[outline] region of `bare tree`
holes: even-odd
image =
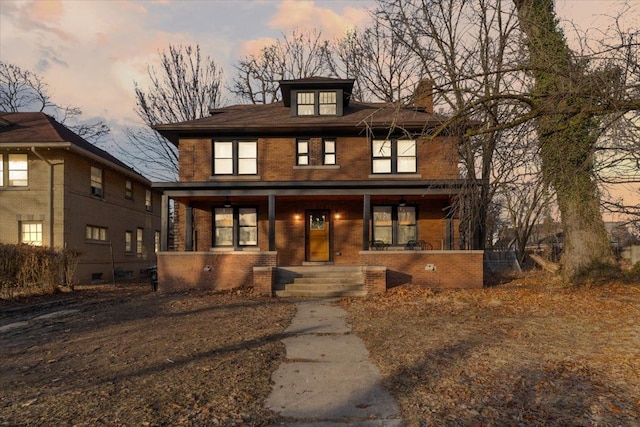
[[[24,70],[15,65],[0,61],[0,111],[9,112],[20,112],[31,111],[44,112],[52,116],[60,123],[64,124],[81,137],[93,142],[97,142],[104,136],[110,132],[109,127],[102,121],[87,122],[79,120],[82,114],[81,108],[70,106],[61,106],[55,103],[51,98],[48,85],[41,76],[29,70]]]
[[[406,35],[401,32],[402,28],[391,29],[385,25],[383,19],[375,19],[372,25],[360,32],[356,30],[350,32],[344,37],[336,42],[335,54],[336,60],[336,73],[355,79],[356,97],[361,100],[378,100],[388,102],[406,101],[412,93],[414,88],[423,75],[423,64],[420,60],[404,41]]]
[[[135,81],[136,106],[135,112],[147,127],[129,128],[125,131],[130,142],[126,145],[119,144],[120,150],[135,163],[144,165],[146,174],[153,179],[176,180],[178,175],[178,148],[150,127],[158,124],[179,122],[193,120],[208,116],[211,108],[218,107],[222,101],[222,70],[211,57],[201,58],[200,46],[178,46],[170,45],[168,49],[159,53],[160,63],[159,71],[153,66],[148,66],[149,87],[145,90]]]
[[[426,77],[434,82],[434,101],[438,108],[454,115],[454,119],[446,125],[453,126],[457,120],[462,124],[471,120],[483,124],[474,137],[468,133],[460,147],[461,168],[469,186],[459,200],[457,212],[461,215],[464,246],[470,248],[483,248],[489,236],[486,229],[488,209],[496,189],[494,183],[510,173],[509,168],[500,168],[495,156],[498,150],[510,151],[512,146],[507,130],[499,128],[502,123],[513,121],[523,111],[522,107],[510,102],[499,102],[500,94],[522,83],[522,76],[507,73],[517,55],[517,32],[515,16],[508,10],[504,11],[501,0],[493,1],[481,0],[476,2],[451,0],[380,0],[378,16],[419,59]],[[481,102],[485,98],[495,100],[492,102]]]
[[[281,38],[262,48],[258,54],[252,54],[240,59],[235,67],[237,71],[229,91],[235,95],[244,102],[254,104],[266,104],[279,101],[280,97],[278,82],[281,80],[333,75],[331,51],[329,41],[322,38],[321,32],[315,30],[309,31],[301,31],[295,30],[288,34],[283,34]]]

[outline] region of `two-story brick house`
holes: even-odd
[[[8,244],[24,243],[57,248],[73,248],[82,252],[74,279],[80,283],[112,280],[114,271],[123,275],[137,277],[142,269],[156,263],[156,254],[159,243],[160,219],[160,193],[152,190],[150,181],[108,153],[91,144],[46,114],[37,112],[0,113],[0,242]]]
[[[461,135],[445,126],[447,117],[433,113],[430,85],[425,81],[418,86],[413,105],[401,107],[395,104],[351,102],[352,79],[307,78],[280,82],[283,101],[267,105],[239,105],[211,110],[210,116],[197,120],[156,126],[156,130],[178,146],[180,163],[179,182],[153,184],[163,192],[163,230],[167,231],[169,199],[176,201],[178,252],[159,253],[160,290],[190,287],[221,289],[253,284],[260,292],[271,293],[277,285],[278,273],[295,266],[324,265],[357,267],[362,272],[367,291],[378,291],[408,282],[437,287],[482,287],[482,251],[458,251],[458,220],[452,217],[450,207],[463,186],[458,174],[458,146]]]

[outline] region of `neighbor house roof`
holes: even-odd
[[[263,136],[290,133],[300,135],[307,133],[321,133],[325,135],[329,132],[339,132],[343,134],[362,134],[368,131],[377,137],[385,137],[389,129],[394,129],[398,132],[405,130],[411,132],[421,132],[445,125],[449,117],[425,112],[423,108],[402,106],[390,103],[363,103],[351,101],[349,106],[344,108],[343,116],[292,116],[289,108],[283,102],[255,105],[237,105],[211,110],[211,116],[199,119],[176,123],[157,125],[153,128],[177,145],[180,136],[217,135],[246,135]]]
[[[83,155],[105,163],[137,179],[150,184],[147,179],[130,167],[112,155],[87,141],[45,113],[39,112],[17,112],[13,113],[0,113],[0,148],[28,148],[32,147],[69,149]]]

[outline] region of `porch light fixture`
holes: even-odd
[[[231,203],[228,196],[227,195],[225,202],[224,201],[224,206],[225,208],[229,208],[231,207]]]
[[[397,204],[401,207],[405,207],[406,205],[406,201],[403,197],[402,195],[400,201],[399,199],[399,204]]]

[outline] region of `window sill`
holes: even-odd
[[[422,175],[420,174],[385,174],[381,173],[379,174],[371,174],[367,177],[370,179],[399,179],[397,180],[406,179],[422,179]]]
[[[261,180],[261,175],[214,175],[209,177],[209,181],[257,181]]]
[[[311,169],[318,170],[335,170],[340,169],[340,165],[297,165],[292,167],[295,170],[307,170]]]

